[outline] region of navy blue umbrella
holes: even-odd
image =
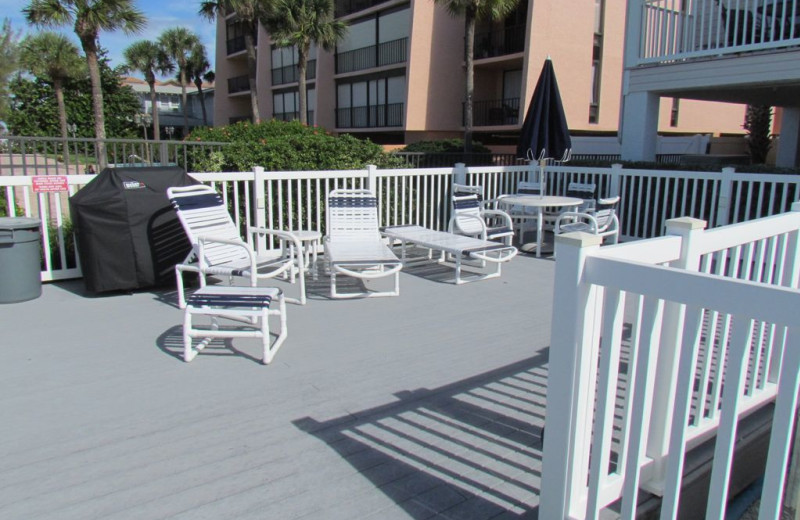
[[[551,59],[548,57],[545,61],[529,107],[525,117],[517,147],[517,157],[541,162],[546,159],[553,159],[563,161],[568,160],[571,152],[571,141],[563,107]]]

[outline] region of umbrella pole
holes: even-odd
[[[546,185],[545,176],[545,171],[546,159],[543,158],[538,161],[540,180],[540,197],[543,197],[545,194]]]

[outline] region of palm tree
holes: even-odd
[[[199,14],[212,21],[218,16],[223,18],[231,13],[236,13],[236,17],[244,30],[244,40],[247,57],[250,94],[253,123],[260,123],[260,118],[256,77],[257,71],[257,38],[259,23],[264,23],[269,15],[269,3],[262,0],[202,0]]]
[[[105,167],[107,161],[104,141],[106,137],[100,71],[98,60],[99,34],[101,30],[110,31],[121,29],[127,34],[133,34],[144,28],[146,21],[144,14],[136,8],[134,0],[32,0],[22,11],[28,22],[39,27],[58,27],[73,25],[85,55],[91,83],[98,161],[101,168]]]
[[[48,80],[52,82],[57,104],[61,136],[65,141],[68,137],[67,118],[63,89],[64,81],[78,76],[84,72],[84,63],[77,46],[66,37],[61,34],[48,31],[26,37],[21,44],[20,63],[24,68],[38,78]]]
[[[306,68],[310,49],[312,43],[328,51],[332,51],[337,43],[344,37],[347,27],[345,23],[334,19],[334,7],[333,0],[275,0],[274,10],[268,19],[266,24],[273,39],[278,46],[296,46],[298,55],[299,99],[299,117],[301,123],[307,124]]]
[[[468,154],[472,148],[473,104],[474,80],[474,41],[476,21],[481,20],[501,20],[511,14],[520,0],[434,0],[435,3],[442,5],[455,17],[464,16],[465,20],[465,37],[464,41],[465,71],[464,149]]]
[[[134,43],[125,49],[124,54],[127,69],[142,72],[149,87],[152,113],[153,135],[155,140],[159,140],[160,132],[159,113],[157,109],[157,96],[155,87],[156,79],[156,74],[163,75],[173,71],[174,67],[166,53],[157,43],[147,40],[143,40]]]
[[[203,82],[210,74],[213,79],[214,74],[213,71],[209,71],[210,64],[207,58],[205,46],[199,43],[192,50],[190,54],[187,66],[187,77],[192,80],[197,89],[199,101],[201,106],[204,126],[208,126],[207,112],[205,103],[203,99],[203,91],[202,86]]]
[[[188,66],[190,54],[195,46],[201,45],[199,37],[191,31],[182,27],[177,27],[164,31],[159,38],[159,43],[164,49],[169,57],[177,68],[181,88],[183,115],[183,136],[188,135],[188,112],[186,87],[188,80]]]

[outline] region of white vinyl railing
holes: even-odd
[[[797,45],[800,40],[800,27],[798,23],[800,12],[800,1],[796,0],[630,0],[641,3],[641,36],[639,52],[639,63],[663,62],[696,57],[711,56],[780,48]]]
[[[312,229],[325,232],[324,203],[328,192],[340,187],[371,188],[378,194],[382,225],[416,224],[438,230],[446,230],[450,215],[450,194],[452,181],[483,186],[486,199],[515,192],[518,182],[539,174],[532,166],[504,166],[468,167],[457,165],[447,168],[378,170],[372,166],[362,170],[271,172],[258,168],[250,172],[217,172],[191,173],[198,180],[212,185],[222,194],[241,228],[250,225],[287,230]],[[649,238],[663,233],[666,220],[680,216],[690,216],[708,221],[711,228],[787,211],[793,201],[800,199],[800,176],[737,173],[730,169],[714,172],[668,171],[624,169],[620,166],[601,168],[550,166],[543,171],[548,194],[565,194],[570,182],[595,183],[598,196],[620,195],[619,215],[623,240]],[[43,225],[43,262],[42,279],[46,281],[78,277],[81,273],[69,222],[68,196],[92,179],[93,175],[64,175],[69,191],[57,193],[34,193],[34,176],[0,176],[0,213],[5,203],[9,216],[39,217]],[[259,246],[271,249],[272,243]]]
[[[800,335],[796,313],[800,305],[800,206],[798,202],[789,213],[707,230],[702,220],[683,218],[669,221],[667,236],[601,248],[597,237],[574,233],[558,237],[549,372],[560,376],[548,381],[540,518],[597,518],[602,509],[621,498],[622,518],[635,519],[639,489],[662,496],[661,519],[677,518],[685,452],[716,434],[710,490],[704,518],[725,518],[738,419],[775,400],[775,407],[760,518],[778,518],[796,408],[800,367]]]

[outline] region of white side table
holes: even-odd
[[[298,239],[300,241],[303,248],[302,254],[304,255],[304,260],[306,269],[312,268],[312,276],[313,280],[317,280],[317,261],[319,249],[321,242],[322,236],[321,232],[313,230],[298,230],[292,232]]]

